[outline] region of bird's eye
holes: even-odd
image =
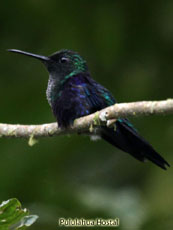
[[[69,58],[65,57],[61,57],[63,58],[60,58],[60,63],[65,63],[69,62]]]

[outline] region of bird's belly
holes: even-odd
[[[80,96],[76,97],[76,96],[70,94],[69,96],[63,97],[62,96],[58,99],[54,109],[53,110],[55,116],[60,127],[67,127],[73,124],[73,121],[77,118],[90,114],[89,105],[85,99],[86,98],[81,98]]]

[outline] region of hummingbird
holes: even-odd
[[[81,117],[88,115],[116,103],[116,101],[109,90],[108,90],[92,78],[85,60],[76,52],[69,50],[61,50],[49,56],[45,56],[14,49],[11,49],[7,51],[21,54],[32,57],[41,61],[47,69],[49,74],[49,78],[46,93],[48,102],[57,121],[60,128],[66,128],[72,125],[75,119]],[[119,118],[115,123],[116,129],[112,127],[102,126],[99,127],[99,131],[97,135],[114,146],[123,151],[128,153],[138,160],[142,162],[149,160],[163,169],[167,169],[167,166],[170,166],[168,162],[159,154],[155,150],[138,132],[127,118]]]

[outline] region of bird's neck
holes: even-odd
[[[60,85],[64,85],[65,83],[66,82],[67,82],[69,78],[73,77],[79,74],[84,74],[78,69],[75,70],[69,74],[64,77],[60,82]]]
[[[69,80],[71,79],[72,81],[76,79],[78,83],[78,81],[79,79],[84,78],[90,73],[86,72],[82,72],[78,70],[74,70],[74,71],[67,75],[61,79],[58,78],[52,75],[51,74],[48,81],[48,85],[46,93],[47,99],[51,107],[56,103],[57,99],[61,96],[61,92],[62,92],[66,84],[68,84]],[[73,83],[74,85],[76,81],[74,81]]]

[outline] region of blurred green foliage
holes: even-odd
[[[147,100],[158,100],[172,97],[173,71],[172,59],[173,47],[173,1],[169,0],[116,1],[110,0],[104,1],[100,0],[86,1],[79,0],[71,1],[52,0],[48,1],[35,0],[15,1],[1,1],[0,14],[0,48],[0,93],[1,103],[0,122],[6,123],[37,124],[46,123],[55,121],[45,97],[48,75],[40,62],[26,57],[5,52],[9,47],[47,55],[64,48],[77,51],[86,58],[93,77],[107,88],[111,90],[119,102]],[[131,157],[102,141],[91,143],[88,137],[70,136],[41,139],[37,145],[29,147],[26,140],[12,139],[0,139],[0,197],[1,201],[14,197],[19,198],[24,205],[41,218],[30,229],[58,230],[58,217],[111,218],[120,217],[120,229],[137,229],[144,230],[157,229],[173,229],[173,195],[172,167],[167,171],[162,170],[151,163],[142,164]],[[171,163],[173,159],[172,150],[173,129],[172,116],[155,116],[132,119],[135,125],[143,136]]]
[[[38,217],[39,216],[33,215],[29,215],[29,211],[25,208],[26,209],[22,209],[21,203],[15,198],[13,198],[6,201],[3,201],[0,205],[0,230],[24,230],[26,229],[35,222]]]

